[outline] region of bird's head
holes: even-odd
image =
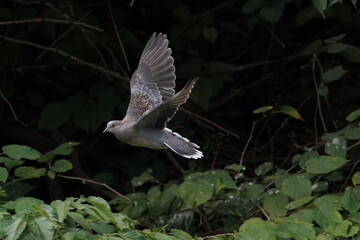
[[[112,120],[114,121],[110,121],[108,122],[106,127],[104,131],[103,132],[103,133],[108,132],[112,132],[113,134],[113,131],[117,128],[115,127],[121,125],[122,121],[116,120]]]

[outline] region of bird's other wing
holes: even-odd
[[[171,49],[168,47],[169,43],[165,34],[158,34],[154,33],[147,43],[140,58],[139,64],[137,69],[132,76],[130,83],[131,95],[129,106],[126,115],[126,117],[136,120],[140,118],[143,114],[145,112],[159,105],[163,102],[174,96],[175,78],[175,73],[174,60],[171,54]]]
[[[187,100],[198,78],[194,78],[185,85],[185,87],[171,98],[167,100],[158,106],[152,109],[147,112],[135,123],[134,128],[157,128],[162,129],[166,127],[166,125],[171,119],[174,116],[180,105],[184,104]]]

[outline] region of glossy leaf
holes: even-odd
[[[308,173],[317,174],[326,174],[340,168],[348,162],[346,159],[340,157],[336,157],[326,156],[323,155],[316,158],[309,159],[305,164],[306,170]]]
[[[69,160],[62,159],[60,160],[55,161],[53,165],[51,166],[51,170],[55,172],[59,172],[61,173],[66,172],[72,169],[73,165],[72,164]]]
[[[31,178],[38,178],[46,175],[46,169],[44,168],[38,168],[25,166],[21,166],[21,167],[16,168],[14,173],[16,177]]]
[[[253,111],[254,114],[264,113],[273,109],[273,106],[262,106],[264,107],[260,107],[254,110]]]
[[[194,208],[208,201],[211,197],[213,193],[213,187],[207,182],[203,180],[198,180],[194,181],[186,181],[182,183],[179,187],[179,194],[180,196],[189,207]]]
[[[4,183],[7,181],[8,177],[8,170],[6,168],[2,167],[0,167],[0,181]]]
[[[13,144],[14,145],[7,145],[2,147],[2,151],[9,157],[15,160],[25,159],[34,160],[38,159],[41,155],[41,153],[33,148],[29,147],[29,146]]]
[[[151,175],[152,171],[152,169],[146,169],[140,176],[136,177],[135,176],[132,180],[131,178],[131,182],[134,187],[138,187],[149,181],[153,179],[153,176]]]
[[[302,116],[300,114],[296,108],[289,106],[281,106],[279,110],[280,112],[290,116],[298,120],[303,120]]]
[[[303,175],[293,175],[283,180],[281,188],[282,192],[283,193],[288,196],[295,200],[306,197],[309,197],[311,193],[311,181]]]
[[[348,114],[346,118],[347,121],[351,122],[355,120],[360,117],[360,109],[358,109]]]
[[[324,82],[330,83],[331,82],[335,81],[339,79],[345,74],[348,72],[347,70],[343,69],[344,68],[340,65],[338,66],[337,66],[328,70],[324,73],[322,77],[323,77]]]

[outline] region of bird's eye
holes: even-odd
[[[111,124],[111,128],[115,127],[114,123],[112,126]]]

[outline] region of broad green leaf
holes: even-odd
[[[197,180],[195,181],[186,181],[182,183],[179,187],[179,191],[180,197],[184,200],[185,204],[192,208],[195,208],[200,205],[208,201],[211,197],[213,193],[213,187],[207,182],[203,180]]]
[[[266,175],[269,171],[273,170],[273,162],[265,162],[263,163],[256,168],[255,171],[254,170],[256,176],[262,176]]]
[[[313,239],[315,239],[316,233],[313,224],[297,219],[287,218],[285,218],[280,220],[280,222],[276,225],[274,229],[280,238],[286,238],[298,240]]]
[[[347,187],[341,199],[341,201],[343,208],[347,210],[349,213],[353,213],[357,212],[360,208],[360,203],[353,192],[351,187]]]
[[[14,240],[18,239],[21,234],[24,230],[26,226],[27,220],[28,219],[26,215],[20,214],[16,214],[11,217],[5,220],[2,224],[3,231],[5,236],[5,240]]]
[[[51,170],[55,172],[62,172],[60,173],[66,172],[72,169],[72,163],[68,160],[63,159],[55,161],[55,163],[51,166]]]
[[[231,164],[225,167],[226,170],[241,171],[246,169],[247,168],[242,165],[238,164]]]
[[[153,169],[146,169],[140,176],[136,177],[135,176],[132,180],[131,178],[131,182],[134,187],[138,187],[151,180],[154,179],[152,175],[151,176],[152,170]]]
[[[312,2],[316,9],[320,12],[323,17],[324,18],[325,18],[324,11],[325,9],[326,11],[328,4],[327,6],[328,0],[312,0]]]
[[[266,221],[259,218],[251,218],[247,220],[239,227],[239,233],[235,235],[240,239],[269,240],[274,240],[278,239],[277,235],[274,229],[275,225],[272,221]]]
[[[4,183],[5,183],[8,178],[8,172],[6,168],[2,167],[0,167],[0,181]]]
[[[322,139],[326,140],[325,145],[325,153],[331,156],[344,158],[346,157],[347,149],[347,145],[345,140],[344,137],[340,136],[336,135],[338,134],[333,135],[331,134],[326,134]]]
[[[328,44],[335,43],[336,43],[341,40],[347,35],[345,34],[339,34],[341,35],[337,35],[326,39],[323,41]]]
[[[59,200],[56,200],[51,203],[51,205],[56,211],[58,219],[58,220],[61,224],[67,216],[71,207],[72,203],[73,205],[74,199],[72,198],[67,198],[67,199],[63,201]]]
[[[84,217],[84,216],[76,212],[70,212],[72,211],[68,212],[68,217],[69,215],[76,224],[81,226],[84,230],[89,231],[91,232],[92,230],[88,223],[88,222]]]
[[[338,169],[344,165],[348,162],[346,159],[339,157],[327,156],[323,155],[316,158],[309,159],[305,164],[306,172],[314,174],[326,174]]]
[[[357,171],[357,173],[356,171],[352,177],[352,183],[355,185],[359,185],[360,183],[360,171]]]
[[[206,40],[207,40],[212,44],[214,44],[218,37],[218,30],[216,28],[210,27],[205,27],[202,29],[202,33]]]
[[[107,202],[107,201],[100,197],[91,196],[88,198],[81,197],[84,199],[88,202],[92,204],[93,206],[97,208],[96,211],[105,221],[110,221],[115,222],[112,212],[108,203]]]
[[[334,54],[339,53],[343,51],[349,46],[348,44],[340,43],[334,43],[330,45],[329,45],[326,51],[327,53]]]
[[[343,221],[335,222],[330,223],[327,227],[324,228],[326,231],[330,233],[336,237],[352,237],[348,234],[352,224],[350,221],[344,220]]]
[[[44,168],[37,168],[39,169],[32,167],[25,166],[21,166],[17,168],[16,168],[14,173],[16,177],[31,178],[38,178],[46,175],[46,169]]]
[[[183,230],[173,228],[173,229],[170,230],[170,233],[178,238],[182,240],[189,240],[193,239],[188,233],[183,231]]]
[[[272,1],[271,4],[261,9],[259,13],[263,18],[272,23],[275,23],[279,21],[282,15],[284,7],[284,2],[280,1]]]
[[[255,184],[251,182],[246,182],[241,185],[240,192],[240,197],[244,200],[253,201],[255,202],[259,200],[264,192],[265,187],[261,184]]]
[[[296,108],[289,106],[281,106],[279,110],[280,112],[290,116],[298,120],[303,120],[302,116],[299,113]]]
[[[289,201],[288,197],[281,193],[274,193],[272,194],[267,194],[265,197],[263,205],[264,210],[270,214],[270,216],[275,217],[279,217],[285,214],[286,214],[287,210],[285,207],[288,203]]]
[[[69,109],[68,109],[66,104],[62,102],[54,102],[56,103],[51,103],[44,107],[39,118],[38,127],[39,130],[47,130],[54,129],[63,125],[69,120]]]
[[[264,113],[273,109],[273,106],[262,106],[264,107],[260,107],[254,110],[253,111],[254,114]]]
[[[310,202],[311,200],[315,198],[316,197],[308,196],[306,197],[300,198],[287,204],[285,207],[287,210],[291,210],[301,207],[306,204]]]
[[[91,221],[89,224],[90,227],[97,233],[102,235],[109,234],[109,235],[114,233],[115,231],[115,229],[113,225],[106,223],[102,221]]]
[[[14,145],[7,145],[2,147],[2,151],[9,157],[15,160],[26,159],[30,160],[34,160],[38,159],[41,155],[42,154],[38,151],[28,146],[22,145],[12,144]]]
[[[335,81],[339,79],[345,74],[349,71],[344,69],[343,68],[340,64],[339,66],[337,66],[328,70],[324,73],[322,77],[324,81],[324,82],[329,83]]]
[[[173,238],[165,234],[158,232],[151,232],[147,235],[153,239],[160,240],[173,240]]]
[[[320,48],[322,44],[322,40],[318,39],[311,43],[306,46],[301,52],[301,54],[307,56],[307,55],[311,55],[315,52]]]
[[[340,55],[346,59],[351,62],[354,62],[359,63],[360,61],[360,48],[353,46],[348,46],[345,50],[340,53]]]
[[[311,192],[311,182],[309,179],[302,175],[292,175],[289,177],[284,179],[282,183],[281,189],[282,193],[290,197],[295,200],[310,196]]]
[[[360,109],[358,109],[354,111],[347,115],[346,120],[349,122],[351,122],[355,120],[360,117]]]
[[[147,238],[141,234],[137,231],[130,228],[125,228],[127,229],[123,229],[119,234],[123,239],[130,240],[147,240],[150,238]]]
[[[50,179],[54,180],[56,176],[56,173],[54,171],[48,170],[47,175]]]
[[[23,197],[16,200],[15,208],[15,211],[17,214],[21,212],[22,211],[27,211],[34,208],[35,205],[43,204],[45,203],[41,200],[35,198],[29,197]]]
[[[16,160],[6,157],[0,157],[0,163],[4,164],[6,168],[10,170],[11,169],[15,167],[23,164],[25,162],[22,160]]]
[[[314,208],[304,208],[300,210],[299,210],[294,213],[293,213],[287,218],[292,219],[296,219],[310,223],[313,223],[314,215]],[[301,200],[297,200],[295,201],[299,201]]]
[[[36,236],[36,239],[43,240],[53,239],[56,227],[54,220],[55,220],[54,217],[53,213],[47,212],[52,215],[40,216],[33,217],[32,215],[29,219],[27,226],[29,227],[29,231]]]
[[[66,156],[71,154],[74,149],[73,148],[81,143],[77,142],[67,142],[65,143],[64,143],[55,148],[52,152],[56,155],[64,155]]]
[[[324,228],[327,227],[330,223],[335,222],[339,222],[343,220],[342,216],[339,211],[342,210],[341,197],[339,196],[330,195],[326,195],[315,199],[313,203],[317,207],[314,211],[314,219],[318,224]]]
[[[345,129],[344,136],[346,139],[351,140],[359,140],[360,138],[360,127],[356,128],[349,128]]]

